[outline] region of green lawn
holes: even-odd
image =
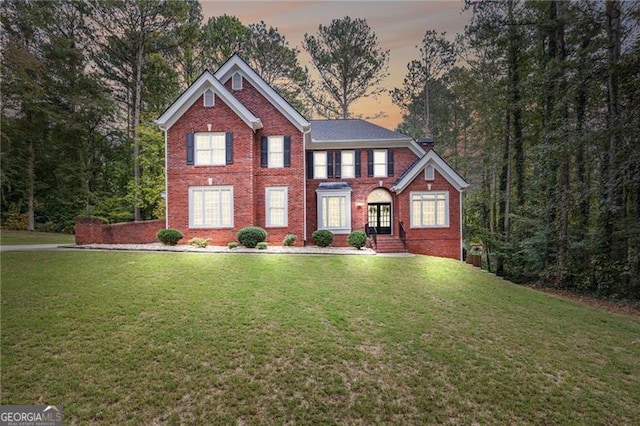
[[[28,252],[2,254],[1,404],[62,404],[66,424],[459,424],[637,424],[640,407],[640,320],[614,314],[510,284],[459,262],[427,257],[228,255],[170,253]]]
[[[68,234],[37,232],[23,231],[1,230],[0,233],[0,245],[23,245],[46,244],[74,244],[76,236]]]

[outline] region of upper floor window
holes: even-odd
[[[207,89],[204,93],[204,107],[213,107],[215,104],[215,98],[214,93],[211,89]]]
[[[226,164],[225,136],[225,132],[211,132],[207,133],[197,133],[195,136],[195,165],[222,165]]]
[[[275,168],[290,167],[291,161],[291,136],[263,136],[261,139],[261,167]]]
[[[327,151],[313,151],[313,179],[327,179]]]
[[[341,165],[340,168],[342,178],[355,178],[355,151],[342,151],[340,154]]]
[[[232,75],[232,90],[242,90],[243,86],[243,79],[241,74],[237,72]]]
[[[374,170],[373,175],[375,177],[387,177],[387,150],[374,150],[373,153]]]
[[[368,177],[386,177],[394,175],[394,170],[393,149],[370,149],[368,152]]]

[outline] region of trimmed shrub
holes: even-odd
[[[353,247],[359,250],[363,247],[365,246],[367,238],[365,232],[358,230],[351,232],[348,236],[348,244]]]
[[[191,239],[190,238],[189,243],[190,245],[196,247],[202,248],[206,248],[209,244],[210,238],[207,238],[195,237]]]
[[[266,242],[258,242],[256,246],[259,250],[263,250],[267,249],[268,245]]]
[[[283,245],[286,246],[290,247],[291,246],[295,246],[297,240],[297,236],[294,234],[288,234],[284,237],[283,241]]]
[[[236,236],[239,243],[244,246],[248,248],[255,248],[258,243],[266,240],[267,236],[267,232],[263,229],[259,227],[246,227],[237,232]]]
[[[331,231],[325,230],[317,230],[312,234],[312,238],[317,246],[322,247],[326,247],[330,245],[333,241],[334,235]]]
[[[160,229],[156,235],[159,240],[165,245],[176,245],[180,239],[184,237],[180,231],[173,229]]]
[[[233,241],[234,242],[229,242],[228,244],[228,248],[230,249],[234,249],[238,247],[240,245],[237,242]]]

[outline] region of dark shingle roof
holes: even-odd
[[[342,119],[340,120],[310,120],[311,126],[311,137],[313,142],[334,142],[365,141],[388,140],[410,140],[411,137],[387,129],[372,123],[359,119]]]

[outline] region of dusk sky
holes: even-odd
[[[280,33],[284,35],[290,46],[300,48],[300,59],[303,65],[309,65],[309,58],[302,48],[302,43],[305,33],[316,34],[319,24],[328,25],[334,19],[349,16],[353,18],[364,18],[377,36],[382,49],[390,51],[389,76],[385,81],[385,88],[390,89],[401,86],[408,62],[418,56],[416,45],[420,44],[426,30],[434,30],[447,33],[447,37],[452,41],[456,34],[463,31],[469,17],[469,13],[462,13],[463,0],[438,1],[340,1],[235,1],[201,0],[202,8],[205,22],[211,17],[225,14],[238,17],[244,25],[263,21],[269,26],[277,27]],[[354,105],[353,112],[368,116],[384,110],[387,116],[373,121],[392,130],[401,122],[401,111],[393,104],[388,93],[377,100],[369,98]]]

